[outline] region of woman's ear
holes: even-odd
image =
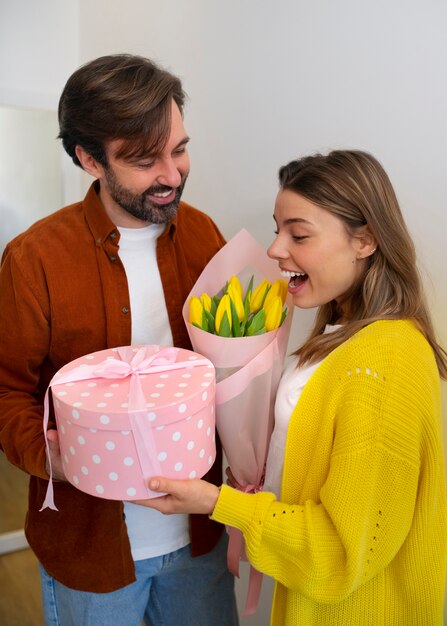
[[[375,237],[367,224],[358,229],[355,236],[356,242],[357,254],[357,258],[360,259],[368,257],[372,255],[376,251],[378,243]]]
[[[364,259],[374,253],[377,249],[377,240],[369,227],[367,223],[365,226],[361,226],[357,231],[355,235],[355,239],[356,241],[355,245],[357,249],[357,259]]]
[[[104,170],[103,166],[94,159],[94,157],[83,148],[77,144],[75,151],[77,157],[82,167],[85,171],[91,175],[96,178],[101,178],[103,174]]]

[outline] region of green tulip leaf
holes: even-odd
[[[249,306],[249,297],[253,290],[253,287],[254,275],[252,275],[249,282],[244,300],[244,307],[246,310]]]
[[[215,319],[214,315],[210,312],[204,310],[205,315],[207,320],[208,327],[208,331],[213,334],[215,334]]]
[[[206,310],[204,308],[202,311],[202,329],[207,332],[209,331],[209,326],[206,314]]]
[[[263,328],[256,332],[253,336],[257,336],[263,334],[265,334],[267,332],[265,327],[263,327]]]
[[[220,300],[221,298],[216,295],[211,299],[211,311],[210,311],[214,318],[215,318],[217,308],[220,302]]]
[[[219,330],[219,335],[223,337],[231,337],[231,328],[228,317],[227,312],[228,311],[225,311],[222,318]]]
[[[262,301],[261,307],[263,307],[268,293],[271,288],[271,285],[268,285],[265,291]]]
[[[240,324],[236,308],[232,299],[230,297],[230,303],[232,318],[232,333],[234,337],[242,337]]]
[[[246,330],[246,336],[253,336],[257,334],[260,330],[264,328],[265,324],[265,311],[261,308],[253,317],[249,325]]]

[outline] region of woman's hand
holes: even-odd
[[[148,500],[132,501],[135,503],[155,509],[165,514],[184,513],[190,514],[194,513],[211,514],[214,509],[216,503],[219,495],[219,487],[200,479],[182,480],[176,480],[159,477],[154,477],[149,480],[149,487],[152,491],[161,493],[160,497],[156,497]]]

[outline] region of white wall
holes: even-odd
[[[273,237],[272,213],[279,166],[298,155],[340,147],[353,147],[369,150],[382,161],[394,183],[408,222],[419,249],[422,263],[429,271],[437,290],[426,284],[432,295],[433,310],[442,340],[447,344],[447,285],[443,251],[447,222],[446,214],[447,196],[444,179],[447,127],[444,114],[447,109],[446,34],[447,5],[441,0],[393,0],[362,1],[350,0],[305,2],[294,0],[228,0],[224,2],[204,0],[127,1],[125,11],[120,10],[120,3],[107,0],[80,0],[81,61],[86,61],[101,54],[128,51],[153,57],[181,76],[189,96],[185,124],[192,138],[190,146],[192,169],[185,198],[213,215],[228,238],[245,226],[266,246]]]
[[[426,284],[440,337],[447,346],[447,286],[445,260],[447,189],[445,181],[447,86],[447,40],[445,33],[447,6],[443,0],[337,0],[275,0],[126,0],[72,0],[68,2],[20,0],[3,9],[13,27],[0,29],[1,48],[18,53],[13,67],[0,54],[0,94],[21,98],[22,91],[32,91],[36,101],[53,103],[69,73],[82,62],[107,53],[127,51],[153,57],[182,77],[190,99],[186,111],[186,127],[192,138],[190,147],[192,170],[184,198],[212,215],[228,238],[245,226],[266,246],[273,237],[272,213],[278,167],[295,156],[344,146],[369,150],[381,160],[392,179],[427,273]],[[309,313],[295,315],[293,343],[300,341],[311,320]],[[268,623],[268,593],[259,615],[242,623],[262,626]],[[67,176],[75,194],[77,181],[73,174]]]
[[[21,232],[38,219],[59,208],[63,202],[62,149],[57,139],[58,131],[56,112],[23,107],[11,107],[0,105],[0,244],[0,255],[8,241]]]
[[[11,2],[0,0],[0,103],[6,104],[37,107],[55,110],[61,90],[67,77],[79,63],[79,9],[77,0],[44,0],[37,2],[30,0],[15,0]]]
[[[45,110],[55,112],[62,89],[68,77],[80,65],[79,0],[44,0],[37,2],[30,0],[16,0],[12,2],[0,0],[0,104]],[[79,196],[79,189],[86,176],[72,166],[71,161],[61,149],[64,190],[65,204],[77,200]],[[25,150],[22,154],[23,161],[28,165],[30,156]],[[39,218],[44,211],[43,204],[38,211]],[[19,146],[14,146],[14,153],[17,154]],[[47,212],[55,210],[51,205]],[[26,218],[22,217],[18,221],[22,222]]]

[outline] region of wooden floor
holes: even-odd
[[[40,591],[40,579],[36,558],[29,548],[0,555],[0,626],[44,626]],[[26,509],[28,477],[22,472],[8,463],[3,453],[0,451],[0,534],[20,530],[23,526]]]

